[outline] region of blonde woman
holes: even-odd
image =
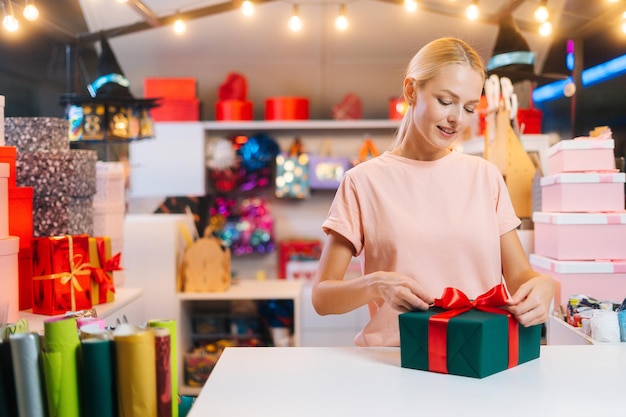
[[[509,293],[508,308],[525,327],[547,321],[554,289],[552,278],[532,270],[516,231],[521,222],[516,216],[503,178],[496,166],[480,157],[467,155],[453,150],[453,143],[468,125],[480,99],[485,78],[485,71],[481,58],[466,42],[455,38],[441,38],[428,43],[411,59],[403,85],[404,98],[409,105],[391,150],[348,171],[339,188],[322,227],[327,237],[313,289],[312,301],[317,312],[322,315],[346,313],[367,304],[372,318],[354,339],[358,346],[399,346],[398,313],[426,309],[448,287],[456,287],[473,299],[504,280]],[[346,281],[343,277],[350,260],[363,252],[364,274]]]

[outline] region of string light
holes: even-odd
[[[296,32],[300,31],[302,28],[302,21],[299,15],[299,10],[298,5],[294,5],[293,8],[293,13],[289,20],[288,25],[291,31]]]
[[[626,35],[626,13],[625,11],[622,15],[621,29]]]
[[[3,13],[4,11],[3,27],[9,32],[16,32],[19,28],[19,22],[15,17],[13,13],[13,9],[11,4],[11,0],[7,0],[8,8],[5,4],[4,0],[2,2]]]
[[[539,29],[539,34],[543,37],[547,37],[551,35],[553,30],[553,28],[552,24],[548,21],[545,22],[540,24]]]
[[[416,0],[404,0],[403,5],[406,11],[411,12],[411,13],[416,11],[418,7],[418,4]]]
[[[246,16],[251,16],[254,12],[254,7],[255,9],[254,3],[250,0],[244,0],[241,5],[241,12]]]
[[[27,0],[25,0],[25,6],[23,11],[23,15],[25,19],[29,21],[36,21],[39,15],[39,12],[36,6],[31,1]]]
[[[338,30],[343,31],[347,29],[349,25],[349,23],[346,16],[346,6],[343,4],[341,4],[339,10],[339,14],[335,20],[335,26]]]
[[[475,20],[478,18],[480,11],[477,4],[477,0],[472,0],[472,1],[467,7],[465,11],[467,19],[471,20]]]
[[[534,13],[534,17],[537,22],[542,23],[546,22],[549,18],[549,12],[547,6],[547,0],[542,0],[540,5],[537,8]]]

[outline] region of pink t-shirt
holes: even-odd
[[[396,271],[414,278],[434,298],[440,298],[444,287],[456,287],[473,299],[501,282],[501,269],[500,236],[518,227],[520,222],[514,211],[503,177],[496,166],[482,158],[454,151],[437,161],[419,161],[405,158],[386,152],[347,171],[322,226],[326,233],[332,230],[348,239],[355,248],[355,257],[363,252],[365,274],[377,271]],[[399,346],[398,312],[380,300],[370,306],[371,320],[354,339],[358,346]]]

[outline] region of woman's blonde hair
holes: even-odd
[[[483,61],[476,51],[467,43],[459,39],[451,37],[444,37],[432,41],[421,48],[412,59],[409,63],[405,77],[414,79],[417,87],[424,85],[427,81],[436,76],[441,68],[449,64],[460,64],[467,65],[481,74],[484,83],[485,77],[485,69]],[[403,118],[396,134],[396,138],[392,147],[393,149],[400,144],[408,128],[411,113],[408,109]]]

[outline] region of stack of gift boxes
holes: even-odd
[[[113,256],[111,236],[96,233],[94,222],[94,202],[97,198],[96,176],[97,156],[95,151],[69,149],[68,123],[65,119],[42,117],[8,117],[2,123],[5,135],[0,148],[0,162],[7,166],[0,165],[0,174],[6,182],[8,232],[19,238],[18,264],[16,284],[18,291],[11,299],[19,304],[19,310],[31,309],[36,314],[53,315],[90,308],[94,305],[113,301],[115,288],[112,272],[120,269],[120,255]],[[0,238],[4,236],[0,227]]]
[[[594,130],[590,136],[561,141],[549,148],[548,175],[541,179],[541,211],[533,213],[534,229],[534,252],[529,257],[534,270],[553,276],[556,284],[554,306],[556,310],[566,311],[570,297],[584,295],[598,299],[620,302],[626,295],[626,217],[624,197],[625,174],[615,170],[614,143],[609,129]]]
[[[199,121],[200,102],[196,95],[196,82],[195,78],[146,78],[144,81],[144,97],[159,99],[159,106],[151,109],[150,114],[154,122],[172,121]]]

